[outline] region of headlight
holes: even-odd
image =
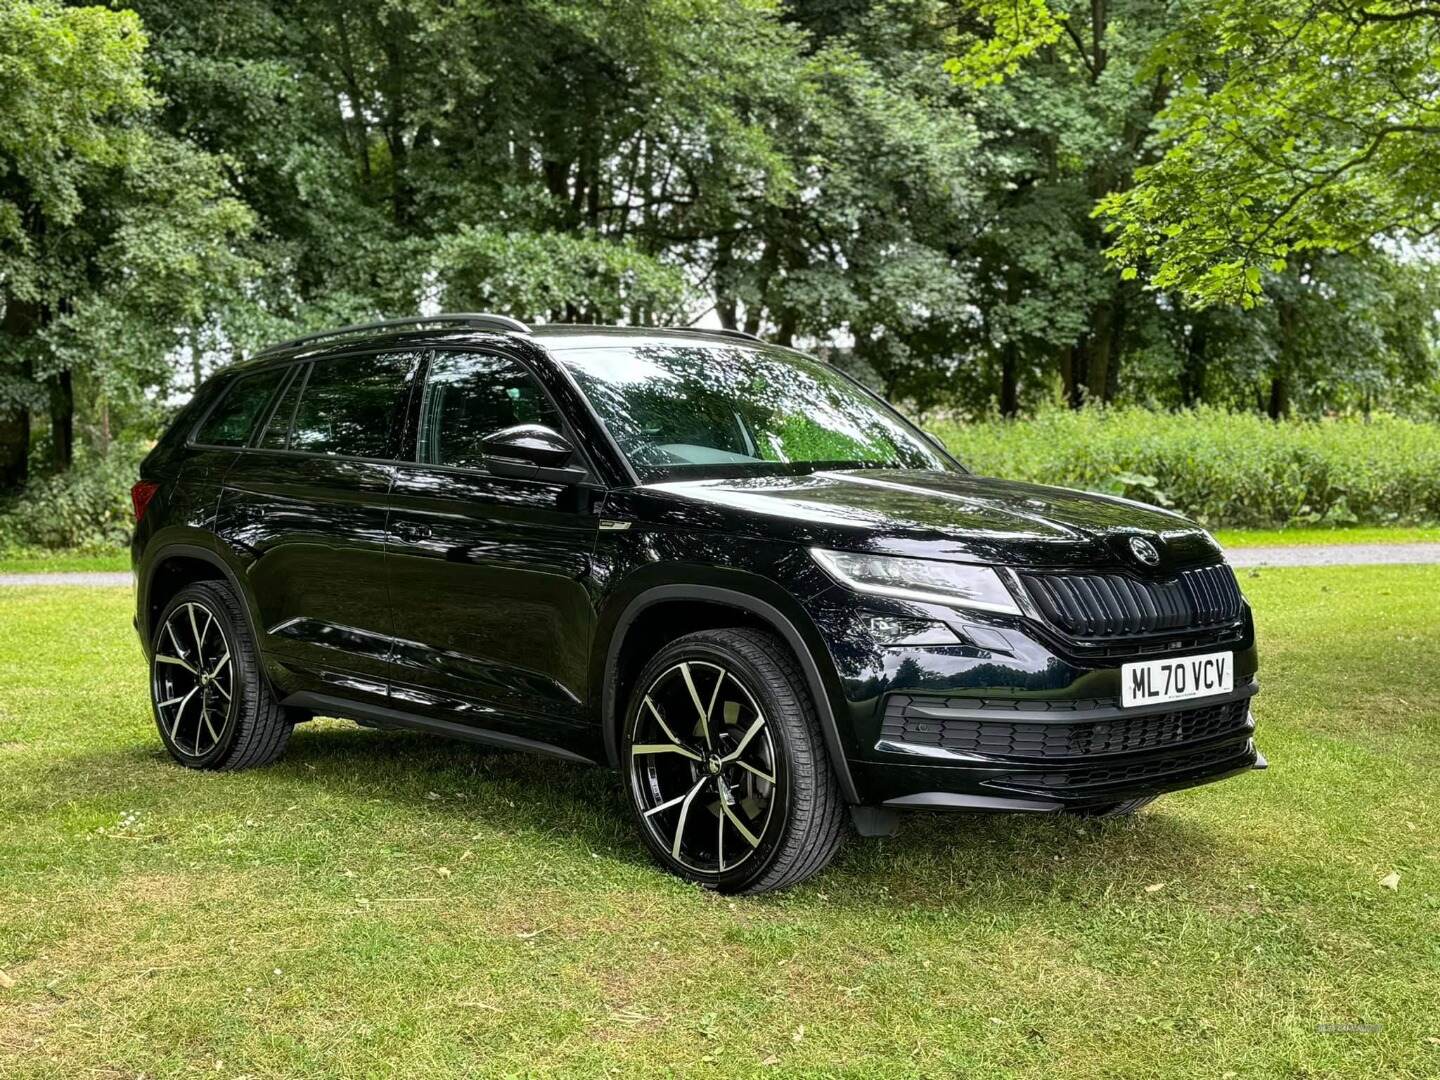
[[[836,580],[860,592],[938,604],[1018,615],[1020,611],[998,574],[990,567],[926,560],[811,549],[812,556]]]

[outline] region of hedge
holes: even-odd
[[[1429,524],[1440,520],[1440,426],[1388,416],[1275,422],[1262,416],[1209,409],[1177,413],[1129,409],[1051,410],[1028,420],[935,424],[935,431],[961,459],[980,474],[1119,494],[1173,508],[1214,527],[1281,527],[1310,524]]]

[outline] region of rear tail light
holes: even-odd
[[[139,481],[131,487],[131,496],[135,519],[137,523],[141,521],[152,499],[159,489],[159,484],[151,481]]]

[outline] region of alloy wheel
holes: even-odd
[[[157,638],[152,670],[152,691],[159,720],[173,748],[188,757],[199,758],[211,753],[220,743],[234,710],[235,681],[230,645],[217,616],[204,605],[193,601],[176,606],[166,619]]]
[[[633,719],[630,746],[630,780],[644,826],[670,858],[696,873],[723,874],[742,866],[759,849],[774,815],[777,783],[777,752],[768,721],[753,695],[736,674],[713,662],[693,660],[673,665],[659,674],[647,689]]]

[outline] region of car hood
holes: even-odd
[[[802,475],[670,482],[639,489],[668,504],[663,520],[700,524],[849,550],[1015,565],[1138,565],[1128,543],[1136,535],[1149,539],[1161,553],[1161,570],[1214,561],[1219,550],[1204,529],[1171,512],[1117,497],[950,472],[857,470],[819,472]],[[693,513],[687,516],[677,503],[687,504]]]

